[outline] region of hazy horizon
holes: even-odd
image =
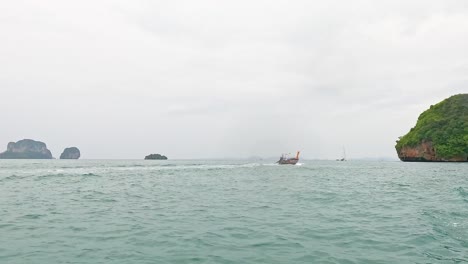
[[[173,159],[210,158],[276,157],[282,153],[300,151],[305,159],[333,159],[341,157],[344,145],[348,159],[371,157],[396,159],[395,141],[413,127],[420,113],[444,99],[456,94],[468,92],[468,5],[463,0],[393,1],[242,1],[230,2],[208,1],[176,1],[164,2],[119,0],[66,2],[57,0],[33,1],[2,2],[0,14],[0,88],[2,99],[0,106],[0,152],[6,151],[7,143],[27,138],[44,142],[57,158],[65,147],[76,146],[81,150],[83,159],[141,159],[151,153],[161,153]]]

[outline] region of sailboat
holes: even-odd
[[[341,159],[336,159],[336,161],[346,161],[346,154],[344,146],[343,148],[343,155]]]

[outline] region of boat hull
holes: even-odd
[[[294,165],[298,163],[299,159],[291,158],[293,159],[288,159],[280,160],[279,159],[278,164],[283,165]]]

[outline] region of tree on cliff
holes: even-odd
[[[166,156],[158,154],[151,154],[147,156],[145,156],[145,160],[167,160],[168,158]]]
[[[431,142],[436,156],[434,160],[441,161],[446,160],[463,161],[467,161],[468,153],[468,94],[459,94],[448,98],[437,104],[432,106],[420,115],[416,124],[407,134],[399,138],[395,147],[400,157],[403,148],[415,147],[425,142]]]

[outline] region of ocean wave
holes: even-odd
[[[0,178],[0,182],[14,180],[18,180],[23,178],[27,176],[21,176],[14,174],[11,175],[6,177],[5,177],[1,179]]]
[[[100,175],[93,173],[85,173],[80,176],[91,177],[102,177]]]
[[[467,191],[462,187],[459,187],[455,188],[455,189],[459,195],[463,198],[464,198],[465,201],[468,201],[468,191]]]

